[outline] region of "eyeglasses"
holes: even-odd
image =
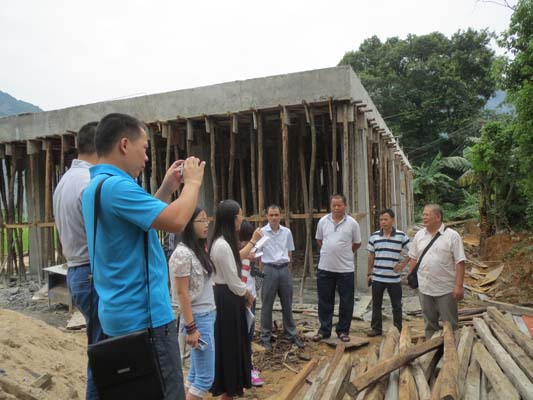
[[[202,220],[195,220],[192,222],[196,223],[207,224],[207,225],[209,224],[209,220],[205,219],[200,219]]]

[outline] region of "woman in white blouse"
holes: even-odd
[[[206,245],[209,223],[206,212],[200,208],[196,208],[191,219],[185,228],[182,235],[182,241],[178,244],[169,260],[169,267],[172,302],[174,307],[178,306],[180,310],[180,334],[186,334],[186,344],[192,346],[190,366],[188,373],[186,385],[187,391],[186,395],[187,400],[202,399],[210,389],[214,379],[214,356],[215,352],[214,331],[214,325],[216,314],[216,308],[214,298],[212,277],[215,271],[214,265],[208,255]]]
[[[225,200],[217,205],[213,235],[210,250],[210,256],[216,268],[215,274],[213,279],[215,284],[214,292],[217,314],[215,325],[215,379],[211,391],[214,396],[222,395],[222,399],[231,399],[235,396],[242,396],[245,388],[251,388],[251,346],[246,315],[246,306],[250,307],[253,302],[253,297],[247,289],[245,284],[241,279],[241,258],[247,257],[256,242],[262,235],[260,228],[256,230],[248,244],[238,252],[238,233],[243,219],[242,212],[239,204],[232,200]]]

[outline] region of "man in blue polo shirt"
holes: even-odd
[[[368,280],[372,287],[372,311],[371,330],[367,335],[371,337],[382,335],[382,304],[384,291],[387,290],[392,304],[393,316],[393,322],[400,332],[402,328],[402,291],[400,277],[400,273],[407,264],[409,260],[407,256],[402,260],[401,254],[408,252],[409,239],[407,235],[394,227],[395,217],[393,210],[389,209],[385,209],[379,213],[380,230],[373,233],[369,240],[367,251],[369,252],[368,263]]]
[[[168,170],[157,193],[153,197],[142,189],[135,180],[143,170],[147,161],[148,136],[146,126],[136,118],[123,114],[109,114],[100,121],[97,128],[95,144],[100,163],[91,168],[91,181],[83,195],[82,206],[95,287],[99,296],[99,315],[104,334],[113,337],[145,329],[149,323],[146,283],[144,234],[148,231],[148,258],[149,262],[151,319],[154,330],[155,344],[166,389],[165,399],[185,399],[179,352],[177,332],[167,285],[168,273],[165,257],[156,231],[181,232],[195,209],[206,163],[194,157],[175,162]],[[103,178],[97,224],[96,241],[93,240],[95,190]],[[171,197],[183,181],[184,185],[180,197],[172,202]],[[183,168],[180,174],[180,164]]]

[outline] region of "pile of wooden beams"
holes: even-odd
[[[347,352],[343,345],[339,344],[332,359],[323,361],[313,360],[285,386],[282,392],[273,397],[277,399],[398,399],[420,400],[431,399],[518,399],[533,400],[533,339],[524,333],[496,307],[489,306],[482,314],[474,314],[471,326],[465,326],[455,333],[448,322],[444,322],[444,329],[429,339],[412,343],[409,324],[405,322],[401,334],[395,327],[391,328],[382,342],[380,350],[372,347],[363,359]]]

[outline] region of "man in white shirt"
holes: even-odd
[[[333,314],[335,298],[335,290],[338,290],[340,300],[339,309],[339,320],[336,327],[337,336],[344,342],[350,341],[349,333],[353,313],[355,284],[354,279],[354,254],[361,245],[361,237],[359,224],[350,216],[346,213],[347,205],[345,196],[341,194],[335,194],[330,197],[330,213],[319,220],[315,237],[320,248],[320,256],[317,275],[318,305],[320,328],[318,332],[312,339],[317,342],[331,336]]]
[[[69,291],[73,301],[84,317],[87,325],[87,335],[92,332],[92,337],[88,338],[90,343],[95,343],[105,338],[98,318],[98,296],[91,282],[91,272],[85,227],[82,213],[81,198],[83,192],[90,181],[90,175],[89,168],[98,161],[95,146],[95,138],[97,122],[91,122],[82,127],[77,136],[77,142],[78,158],[73,160],[71,166],[60,180],[53,194],[53,204],[55,220],[64,255],[67,261],[67,282]],[[86,399],[99,399],[90,368],[87,368]]]
[[[440,235],[422,258],[417,274],[419,287],[419,296],[425,323],[425,332],[426,338],[430,338],[439,328],[439,317],[444,321],[449,321],[455,330],[458,326],[458,315],[457,302],[464,297],[463,283],[466,257],[465,257],[462,239],[458,233],[444,225],[442,208],[435,204],[429,204],[424,207],[422,217],[424,228],[417,232],[410,247],[409,256],[411,260],[409,272],[413,271],[419,258],[432,239],[439,233]]]
[[[280,206],[272,205],[267,208],[267,216],[268,224],[262,228],[263,234],[269,238],[262,249],[263,253],[260,260],[263,262],[265,275],[261,292],[262,296],[261,325],[261,339],[264,347],[268,350],[272,349],[271,339],[272,327],[272,313],[273,305],[276,295],[279,296],[282,309],[284,331],[287,338],[299,348],[303,348],[304,344],[298,336],[292,313],[292,300],[293,294],[292,277],[289,268],[292,252],[295,248],[291,231],[280,224],[281,217]]]

